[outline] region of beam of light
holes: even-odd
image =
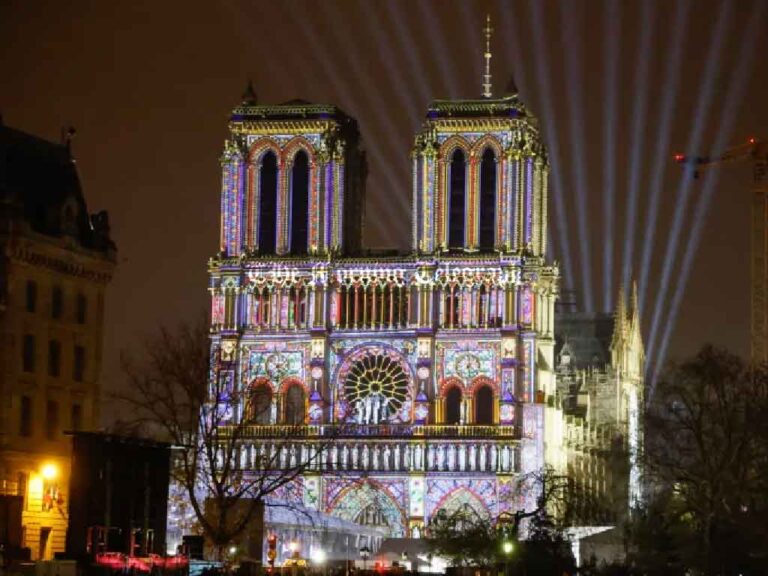
[[[638,197],[641,179],[642,156],[644,136],[646,129],[646,118],[648,90],[648,79],[651,56],[651,48],[654,31],[654,21],[651,2],[646,1],[641,3],[642,25],[640,42],[635,69],[636,73],[633,93],[635,102],[631,135],[631,145],[628,193],[625,216],[625,237],[623,257],[622,285],[626,287],[630,285],[634,260],[634,246],[636,231]]]
[[[654,368],[650,386],[649,401],[653,396],[655,385],[664,366],[665,357],[689,277],[711,201],[717,186],[720,170],[715,166],[714,171],[710,170],[706,175],[700,200],[697,202],[680,274],[671,303],[669,315],[660,344],[658,358]],[[747,30],[742,37],[742,41],[724,106],[718,133],[712,148],[712,153],[718,153],[724,149],[731,137],[732,130],[747,82],[759,35],[764,30],[763,25],[767,3],[761,0],[754,0]]]
[[[408,113],[411,125],[416,127],[420,115],[415,104],[416,98],[413,92],[417,85],[406,80],[404,76],[405,67],[397,66],[396,62],[391,56],[391,43],[385,38],[381,28],[379,19],[370,14],[366,15],[358,10],[358,20],[364,21],[368,34],[373,37],[388,77],[397,88],[395,92],[398,99],[398,108]],[[376,10],[377,3],[373,3],[367,8],[372,11]],[[361,5],[356,5],[359,10]]]
[[[429,44],[433,49],[431,52],[431,56],[436,59],[443,85],[448,92],[446,96],[449,98],[454,99],[459,97],[459,92],[451,67],[450,57],[447,55],[451,53],[443,35],[439,19],[441,11],[437,10],[430,11],[430,6],[423,0],[417,0],[415,3],[418,8],[421,22],[422,22],[422,30],[426,31],[429,40]]]
[[[483,23],[479,22],[477,16],[479,11],[470,9],[471,3],[459,0],[458,4],[464,24],[467,49],[473,57],[471,59],[473,86],[477,86],[477,94],[481,93],[481,83],[484,67],[484,62],[483,55],[485,51],[485,40],[481,38],[481,32],[485,25],[485,15],[483,15]],[[498,34],[494,31],[491,38],[491,52],[494,53],[494,46],[498,44]],[[493,93],[495,98],[499,93],[498,77],[494,92]],[[496,28],[496,23],[492,22],[491,27]],[[493,72],[493,60],[491,60],[491,69]],[[475,93],[473,90],[473,97]]]
[[[375,88],[376,84],[371,74],[371,68],[363,64],[357,56],[358,53],[348,34],[340,32],[351,29],[352,25],[347,19],[348,13],[339,9],[337,4],[330,3],[323,5],[325,9],[318,9],[318,12],[326,18],[327,29],[332,30],[332,36],[341,49],[333,53],[340,55],[340,59],[336,64],[343,68],[349,68],[356,82],[357,94],[364,94],[364,100],[372,106],[373,110],[381,112],[391,109],[388,103],[383,97],[380,91]],[[390,150],[400,150],[401,135],[396,131],[394,122],[389,122],[385,114],[377,114],[375,117],[379,126],[383,129]],[[390,165],[390,169],[393,167],[401,173],[407,170],[408,163],[399,163]],[[414,107],[413,101],[399,93],[401,101],[407,106]],[[401,174],[401,176],[406,176],[400,181],[408,181],[407,175]]]
[[[355,87],[347,84],[342,76],[338,73],[336,63],[332,65],[327,58],[319,56],[329,52],[325,47],[319,37],[314,26],[301,14],[297,14],[295,4],[287,3],[289,17],[294,21],[294,28],[298,29],[310,48],[307,52],[314,56],[315,60],[319,65],[325,79],[330,82],[333,90],[342,102],[349,102],[349,97],[356,94]],[[403,221],[402,211],[397,209],[394,202],[382,202],[377,206],[387,213],[386,217],[369,220],[366,224],[374,227],[378,233],[385,237],[387,242],[398,243],[398,238],[404,231],[400,234],[392,228],[391,223]],[[367,151],[373,166],[378,168],[376,174],[382,176],[390,190],[399,190],[403,188],[402,183],[407,182],[407,178],[397,179],[389,167],[398,165],[383,155],[381,146],[375,146]],[[376,116],[378,122],[386,125],[389,146],[390,150],[398,148],[396,144],[397,138],[391,124]]]
[[[524,94],[528,86],[527,80],[529,71],[526,64],[527,60],[522,52],[518,38],[519,31],[516,27],[516,20],[511,17],[512,10],[509,3],[504,0],[498,0],[496,13],[501,15],[497,36],[503,44],[506,55],[506,61],[509,68],[505,77],[499,79],[505,83],[498,86],[505,90],[511,74],[513,76],[519,90]],[[554,261],[563,260],[562,254],[567,254],[564,248],[564,244],[567,240],[556,228],[545,223],[547,228],[547,250]],[[570,262],[564,263],[563,268],[564,274],[562,290],[567,291],[572,280],[570,276]]]
[[[714,38],[708,51],[704,82],[693,117],[693,128],[690,134],[686,150],[695,154],[701,146],[701,139],[709,109],[712,103],[716,77],[719,70],[723,51],[723,44],[731,13],[731,3],[726,1],[722,3],[715,25]],[[682,178],[676,196],[675,211],[665,253],[659,289],[656,296],[646,357],[647,367],[651,365],[657,343],[657,336],[661,323],[661,317],[674,267],[679,239],[682,231],[692,178]]]
[[[277,40],[271,26],[259,26],[264,22],[252,19],[252,11],[246,9],[245,5],[238,3],[222,2],[223,8],[233,14],[231,21],[236,23],[235,31],[241,43],[251,48],[256,55],[260,52],[260,44],[256,41],[259,37],[264,40],[266,45],[270,45]],[[272,82],[277,81],[282,89],[275,90],[279,92],[288,90],[287,81],[288,75],[278,74],[278,62],[274,59],[265,59],[266,71],[264,78],[270,78]],[[300,84],[307,85],[308,79],[305,67],[298,67],[296,71],[300,77]],[[254,27],[260,31],[259,35],[252,34]],[[242,81],[244,86],[249,77],[244,77]],[[259,91],[256,85],[257,97]],[[276,11],[278,18],[280,11]],[[256,84],[256,78],[253,83]]]
[[[616,179],[616,137],[618,81],[619,41],[621,30],[621,2],[608,0],[604,15],[603,28],[606,40],[604,47],[603,59],[605,64],[603,97],[605,102],[605,114],[603,120],[604,157],[603,168],[603,221],[604,227],[603,250],[603,292],[604,312],[613,310],[613,286],[614,238]]]
[[[570,138],[573,172],[574,170],[577,225],[582,262],[581,269],[584,308],[587,313],[594,312],[594,295],[592,290],[591,245],[587,220],[587,203],[588,187],[586,181],[586,161],[584,155],[584,130],[583,73],[580,63],[583,54],[579,33],[583,20],[582,14],[575,4],[561,3],[561,24],[565,32],[566,73],[569,89],[568,105],[570,118]]]
[[[395,2],[385,2],[378,4],[373,2],[372,6],[386,7],[384,19],[395,29],[395,37],[390,45],[401,47],[397,58],[398,62],[408,62],[408,66],[404,67],[408,74],[410,84],[417,87],[420,97],[420,104],[424,110],[433,97],[428,83],[426,70],[422,60],[417,57],[418,51],[417,45],[413,40],[414,33],[407,27],[408,21],[400,12],[396,15],[394,11],[399,4]]]
[[[502,43],[506,56],[507,66],[511,68],[506,75],[498,79],[505,83],[498,86],[502,89],[506,89],[506,83],[509,79],[510,74],[512,74],[519,89],[524,92],[527,87],[528,70],[526,66],[527,61],[520,49],[520,44],[518,40],[518,32],[511,14],[509,3],[504,0],[498,0],[496,13],[500,14],[500,19],[497,30],[496,35]],[[547,248],[553,259],[557,260],[561,258],[560,254],[565,252],[560,243],[565,241],[555,228],[547,225]],[[563,289],[567,289],[564,284]]]
[[[647,293],[655,236],[661,190],[666,172],[664,168],[669,161],[669,141],[671,136],[673,115],[679,86],[684,42],[687,33],[689,9],[692,3],[688,0],[679,0],[675,5],[675,17],[670,22],[669,36],[671,46],[670,55],[666,62],[663,85],[666,89],[660,117],[657,123],[659,133],[651,173],[650,194],[647,206],[645,222],[645,236],[641,260],[639,290],[639,308],[644,311],[645,299]]]
[[[553,209],[557,220],[558,232],[565,240],[561,255],[563,262],[563,273],[566,285],[573,285],[573,269],[571,265],[570,243],[566,240],[570,238],[567,217],[567,209],[562,178],[558,140],[555,127],[557,123],[552,102],[552,93],[548,55],[544,39],[543,20],[540,0],[529,0],[529,6],[531,14],[531,24],[534,31],[535,58],[536,64],[535,69],[544,120],[542,124],[544,130],[551,165]]]

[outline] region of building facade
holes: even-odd
[[[69,146],[51,143],[0,124],[0,336],[3,342],[0,351],[0,468],[3,491],[23,496],[22,545],[29,548],[33,559],[50,558],[65,547],[71,442],[63,431],[93,429],[98,426],[104,297],[115,263],[115,247],[110,239],[107,213],[89,215]]]
[[[552,412],[552,427],[559,432],[550,449],[551,464],[570,479],[577,495],[575,518],[581,525],[617,525],[626,519],[631,507],[642,500],[640,455],[642,451],[642,415],[644,403],[644,373],[645,357],[640,329],[640,318],[636,287],[632,289],[629,309],[622,289],[619,294],[615,314],[588,314],[562,310],[556,313],[556,352],[555,360],[557,383],[554,404],[558,409]]]
[[[259,105],[251,91],[233,112],[222,158],[221,235],[219,253],[208,262],[212,307],[212,345],[218,357],[215,373],[240,401],[228,414],[232,421],[252,423],[240,454],[243,469],[258,468],[264,454],[279,445],[281,466],[295,466],[327,438],[332,438],[299,478],[276,496],[357,524],[382,527],[392,537],[418,537],[437,511],[464,509],[488,520],[533,502],[535,494],[518,494],[518,478],[544,467],[547,398],[556,396],[554,310],[559,284],[559,269],[547,260],[547,157],[537,122],[514,91],[504,97],[432,102],[412,150],[412,244],[410,252],[395,255],[362,250],[365,162],[356,123],[336,107],[296,101],[280,105]],[[289,431],[296,440],[275,442]]]

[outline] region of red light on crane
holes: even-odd
[[[685,159],[685,155],[683,154],[678,153],[674,155],[674,158],[675,162],[680,163],[684,161]]]
[[[757,141],[758,140],[754,137],[750,137],[748,140],[749,144],[755,144]]]

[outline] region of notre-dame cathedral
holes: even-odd
[[[324,437],[334,439],[296,480],[276,494],[320,515],[360,527],[359,535],[418,538],[438,511],[464,509],[490,521],[527,506],[536,495],[518,491],[518,480],[549,465],[576,478],[585,491],[618,498],[625,510],[636,486],[635,458],[640,444],[639,408],[643,401],[643,355],[637,310],[621,308],[600,335],[593,321],[567,321],[569,333],[558,332],[559,268],[547,258],[548,160],[539,125],[512,85],[506,95],[493,97],[488,75],[482,98],[432,101],[412,147],[412,242],[408,253],[379,252],[363,248],[366,163],[357,122],[335,106],[295,100],[282,104],[260,104],[251,89],[232,113],[222,159],[221,228],[219,252],[208,263],[212,307],[211,344],[221,351],[216,378],[224,379],[242,401],[230,418],[251,423],[240,462],[246,470],[288,430],[302,430],[276,460],[280,466],[296,466]],[[616,473],[594,448],[618,446],[625,458],[625,472]]]

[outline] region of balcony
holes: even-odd
[[[235,432],[240,438],[272,438],[276,439],[295,438],[345,438],[368,438],[391,439],[401,438],[482,439],[515,440],[520,438],[519,427],[512,425],[440,425],[380,424],[374,425],[340,424],[298,425],[279,424],[275,425],[251,425],[223,428],[222,432],[228,436]]]

